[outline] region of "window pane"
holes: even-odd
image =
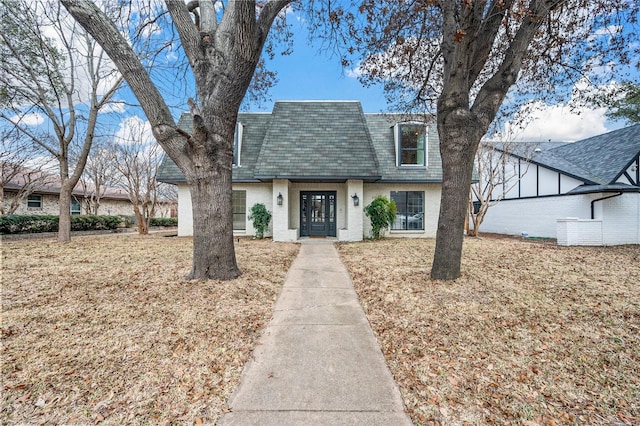
[[[76,201],[72,201],[71,204],[71,214],[74,215],[80,215],[81,213],[81,207],[80,203]]]
[[[393,230],[424,230],[424,192],[420,191],[391,191],[391,199],[396,202],[397,212],[396,219],[391,228]]]
[[[40,195],[29,195],[27,199],[27,207],[30,208],[42,208],[42,196]]]
[[[402,135],[402,148],[405,149],[409,148],[418,149],[418,134],[417,129],[413,126],[403,126],[401,131]]]
[[[400,165],[425,165],[426,133],[426,127],[422,125],[401,125],[400,138]]]
[[[236,191],[234,190],[232,194],[233,216],[233,230],[246,230],[246,191]]]

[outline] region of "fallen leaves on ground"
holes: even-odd
[[[562,247],[517,238],[465,238],[462,277],[453,282],[435,281],[429,277],[435,244],[434,240],[396,239],[339,245],[340,254],[348,268],[361,301],[413,421],[416,425],[473,425],[484,424],[559,425],[578,424],[601,425],[640,425],[640,247],[636,245],[612,247]]]
[[[185,280],[191,266],[192,242],[190,238],[167,238],[160,236],[110,235],[74,238],[69,244],[61,244],[49,239],[11,241],[2,243],[2,392],[0,412],[4,424],[132,424],[213,423],[226,409],[226,401],[238,384],[241,371],[264,325],[269,321],[274,301],[283,283],[285,275],[298,250],[298,245],[243,239],[235,247],[242,276],[230,282]]]

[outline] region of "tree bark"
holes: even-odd
[[[58,233],[58,242],[69,242],[71,239],[71,213],[70,209],[71,205],[71,190],[67,188],[68,184],[65,184],[69,181],[67,179],[61,186],[59,197],[59,210]]]
[[[240,276],[240,271],[237,266],[235,255],[233,237],[233,229],[228,224],[233,222],[231,174],[224,173],[215,179],[204,177],[200,177],[189,181],[193,210],[194,242],[193,257],[193,264],[189,279],[200,279],[213,276],[221,280],[230,280]],[[220,200],[214,204],[210,200]]]
[[[475,152],[483,132],[479,125],[473,122],[467,108],[461,107],[449,112],[439,112],[437,120],[443,171],[443,182],[436,240],[436,248],[431,273],[431,278],[441,280],[453,280],[460,276],[465,217],[468,213],[468,194],[471,183]]]

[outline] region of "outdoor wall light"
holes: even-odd
[[[354,195],[352,197],[354,206],[359,206],[359,197],[354,192]]]
[[[277,197],[277,205],[281,206],[282,204],[283,206],[283,196],[280,192]]]

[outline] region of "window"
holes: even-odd
[[[71,203],[71,215],[80,215],[81,213],[81,206],[80,202],[76,200],[72,200]]]
[[[391,227],[392,230],[424,230],[424,191],[391,191],[391,199],[396,202],[397,211],[396,220]]]
[[[242,145],[243,130],[244,126],[242,123],[238,122],[237,121],[234,136],[234,153],[233,166],[238,167],[240,166],[240,157]]]
[[[32,209],[41,209],[42,207],[42,196],[40,195],[29,195],[27,201],[27,208]]]
[[[234,190],[232,194],[233,216],[233,230],[246,230],[246,191]]]
[[[396,125],[395,134],[397,161],[397,166],[426,166],[427,127],[423,124],[419,123],[401,123]]]

